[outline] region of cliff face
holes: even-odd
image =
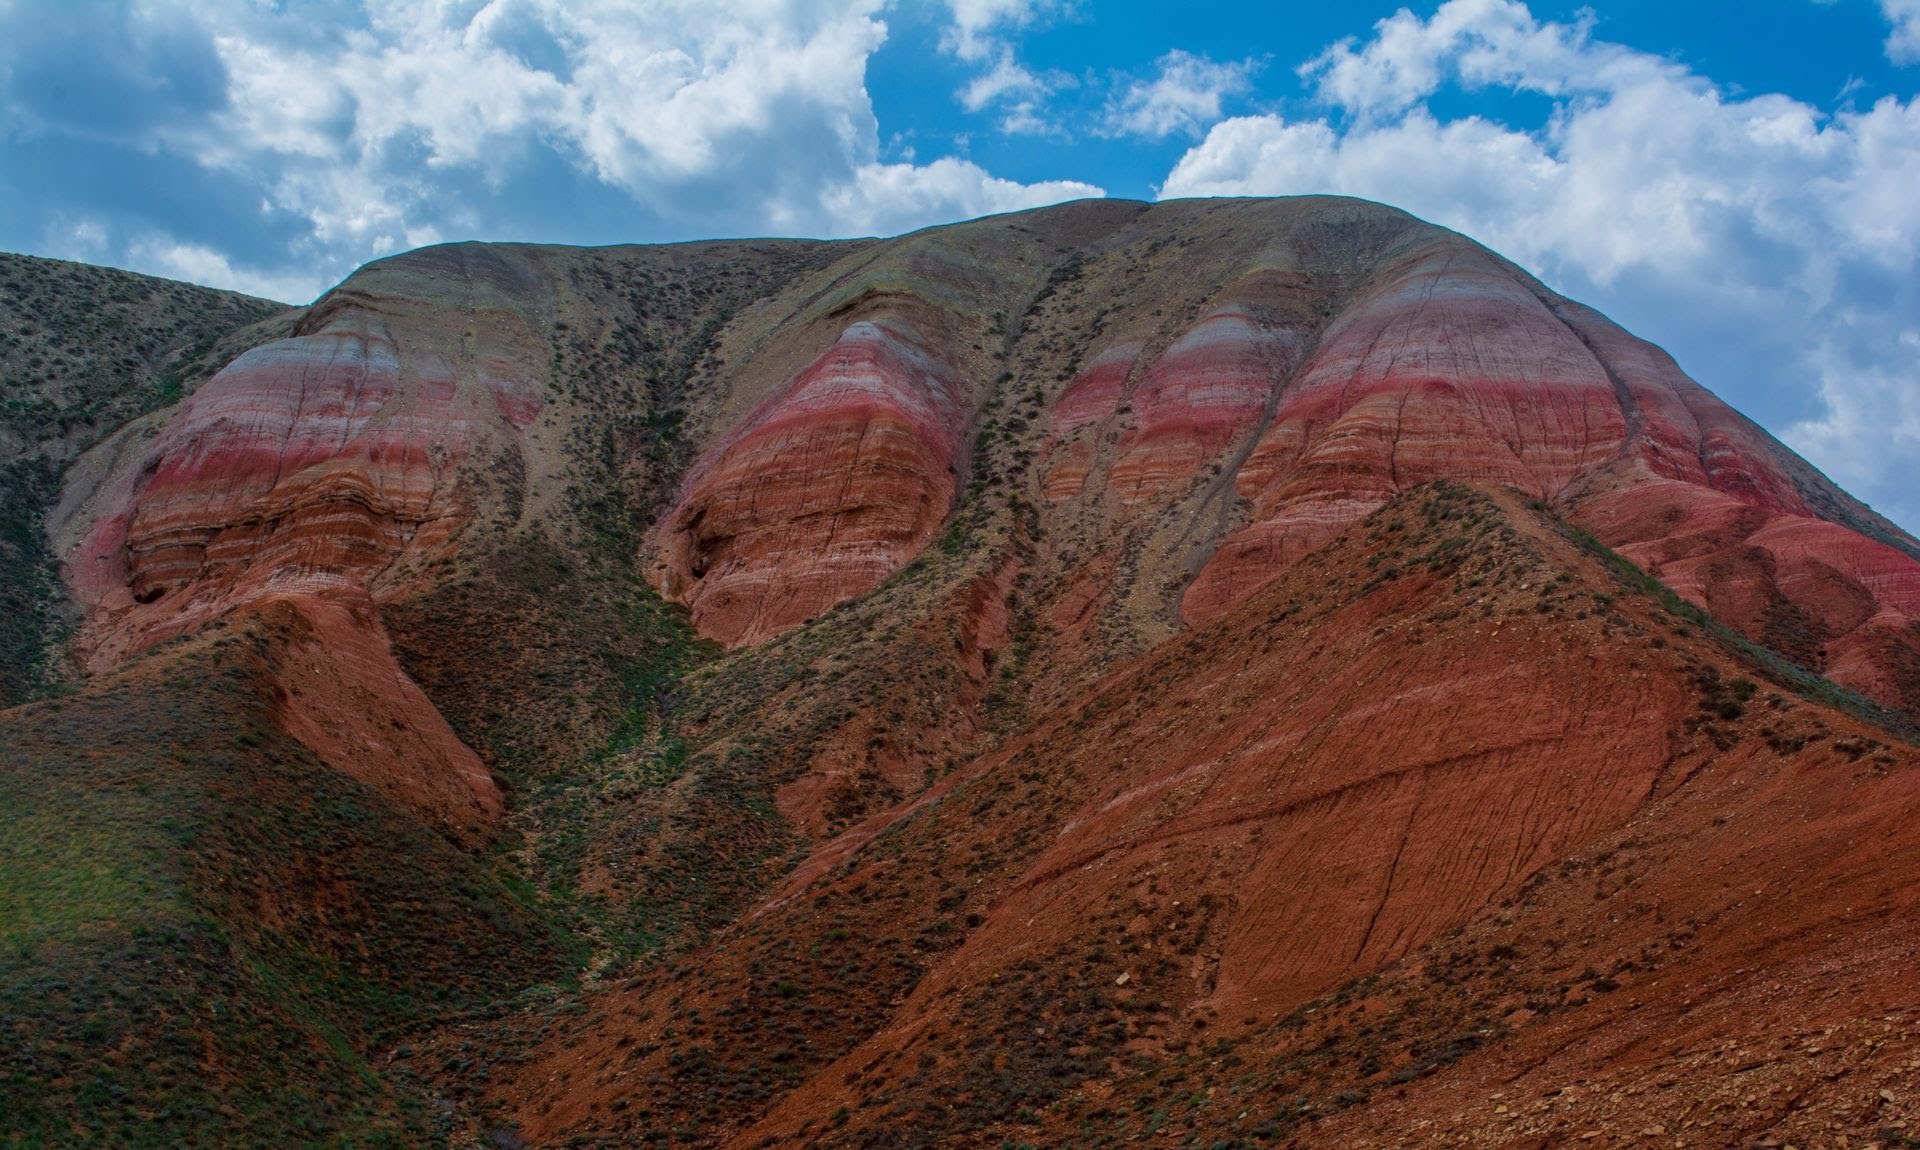
[[[1455,1110],[1433,1085],[1415,1113],[1386,1103],[1386,1090],[1450,1073],[1476,1083],[1587,1014],[1561,968],[1664,970],[1662,986],[1722,987],[1733,968],[1785,969],[1805,948],[1716,891],[1777,881],[1788,864],[1712,846],[1698,831],[1718,803],[1791,840],[1799,865],[1834,877],[1790,912],[1839,936],[1866,929],[1835,899],[1846,882],[1877,883],[1872,915],[1909,899],[1907,832],[1876,854],[1780,821],[1795,802],[1851,828],[1912,826],[1910,724],[1920,716],[1920,548],[1638,340],[1465,238],[1358,200],[1311,199],[1072,204],[878,241],[722,243],[590,250],[463,244],[372,264],[156,414],[128,424],[74,464],[49,532],[83,619],[73,639],[95,705],[181,659],[245,661],[246,712],[383,814],[427,827],[463,883],[515,882],[516,954],[489,960],[489,986],[579,955],[578,1024],[502,1004],[487,1024],[412,1016],[409,1064],[473,1136],[573,1137],[894,1144],[918,1129],[960,1145],[1144,1134],[1168,1073],[1256,1097],[1276,1139],[1336,1121],[1368,1138]],[[1703,957],[1619,960],[1568,882],[1599,853],[1633,849],[1665,902],[1635,920],[1655,950],[1670,919],[1696,920]],[[288,922],[326,921],[331,899],[378,904],[366,876],[289,895]],[[1455,938],[1516,956],[1440,978]],[[1194,1136],[1252,1137],[1252,1124],[1192,1106]],[[1641,999],[1702,1043],[1683,999],[1648,986]],[[1224,1062],[1240,1046],[1289,1069],[1262,1077]],[[1826,780],[1856,768],[1858,806],[1841,809]],[[1498,933],[1519,920],[1557,939],[1548,951]],[[514,1059],[475,1062],[473,1028]],[[1711,864],[1728,877],[1710,890],[1681,872]],[[1374,1016],[1439,999],[1420,1022]]]

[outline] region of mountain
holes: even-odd
[[[1695,1144],[1920,1138],[1911,912],[1920,893],[1920,545],[1693,382],[1666,355],[1465,238],[1374,203],[1319,198],[1067,204],[876,241],[738,241],[590,249],[458,243],[375,262],[303,310],[99,271],[9,279],[9,308],[50,317],[9,346],[8,393],[27,359],[105,364],[73,387],[91,422],[9,424],[9,458],[58,461],[29,496],[14,552],[72,628],[39,627],[0,728],[10,823],[0,834],[0,1009],[12,1034],[0,1126],[19,1143],[182,1141],[661,1145],[1544,1145],[1674,1136]],[[163,295],[191,326],[190,350],[107,355],[80,292]]]
[[[263,300],[87,265],[0,253],[0,375],[6,390],[0,412],[0,706],[16,704],[63,673],[57,662],[60,638],[76,619],[60,589],[57,566],[44,541],[42,514],[58,497],[66,466],[97,440],[149,411],[179,402],[187,381],[205,377],[248,345],[282,335],[289,308]]]

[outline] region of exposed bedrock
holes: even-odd
[[[145,445],[122,443],[110,478],[94,491],[77,521],[91,521],[68,558],[69,581],[90,615],[83,645],[96,668],[188,630],[257,595],[371,588],[372,581],[404,553],[431,554],[448,546],[468,510],[460,475],[478,440],[526,425],[540,409],[538,395],[527,382],[540,353],[524,320],[515,332],[492,317],[459,336],[430,330],[468,323],[466,314],[427,316],[429,323],[395,323],[384,312],[390,304],[348,287],[321,302],[297,336],[247,351],[187,399]]]
[[[1282,394],[1274,417],[1237,476],[1237,491],[1251,503],[1251,522],[1226,540],[1187,593],[1183,611],[1192,620],[1211,618],[1401,489],[1441,477],[1510,484],[1538,497],[1556,497],[1584,470],[1617,453],[1628,428],[1606,371],[1573,333],[1495,257],[1464,245],[1439,241],[1402,260],[1332,320],[1314,353]]]
[[[1214,311],[1181,335],[1140,373],[1137,384],[1127,389],[1142,347],[1136,340],[1119,343],[1098,355],[1056,401],[1052,414],[1054,448],[1044,489],[1050,503],[1080,494],[1089,475],[1098,431],[1117,419],[1117,448],[1105,488],[1121,506],[1152,501],[1170,492],[1183,490],[1261,421],[1277,384],[1296,360],[1300,333],[1264,327],[1240,305],[1229,304]]]
[[[77,490],[67,568],[70,585],[88,613],[76,645],[97,671],[243,607],[274,605],[312,637],[288,674],[365,696],[361,705],[316,706],[295,688],[280,713],[290,730],[335,765],[438,821],[463,827],[500,813],[500,796],[491,779],[393,660],[373,603],[401,592],[392,574],[403,560],[418,564],[451,554],[472,506],[461,471],[482,443],[511,442],[541,409],[533,381],[544,347],[524,319],[461,297],[434,275],[424,281],[453,300],[382,296],[375,289],[399,276],[376,267],[320,301],[294,337],[249,350],[192,394],[145,440],[127,435],[103,448],[105,474],[91,491]],[[416,256],[415,264],[459,257],[457,252]]]
[[[1115,415],[1142,347],[1138,340],[1129,340],[1112,345],[1095,356],[1055,401],[1052,409],[1049,448],[1049,467],[1044,482],[1044,495],[1049,503],[1059,503],[1082,493],[1096,458],[1095,438],[1104,423]]]
[[[1916,597],[1920,560],[1849,525],[1824,520],[1817,504],[1853,518],[1832,487],[1755,426],[1686,377],[1667,355],[1582,306],[1558,299],[1483,249],[1445,239],[1403,256],[1332,319],[1309,358],[1282,391],[1274,414],[1234,481],[1249,510],[1186,590],[1180,610],[1190,622],[1212,619],[1350,523],[1412,485],[1438,478],[1501,483],[1555,504],[1683,594],[1755,637],[1891,705],[1913,708],[1920,690],[1899,667],[1916,663]]]
[[[662,591],[687,603],[701,632],[732,646],[751,643],[781,632],[846,599],[871,591],[936,537],[955,497],[955,464],[972,404],[953,371],[907,319],[889,317],[855,322],[818,358],[779,389],[703,458],[663,527]]]
[[[1136,422],[1123,441],[1108,484],[1118,499],[1127,504],[1184,487],[1261,419],[1277,380],[1290,365],[1298,333],[1262,328],[1243,308],[1230,305],[1215,312],[1186,332],[1148,370],[1130,400]]]

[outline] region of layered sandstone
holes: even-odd
[[[970,395],[921,334],[904,318],[851,323],[828,350],[788,382],[710,452],[687,483],[686,492],[665,524],[664,592],[687,603],[700,630],[730,645],[756,642],[872,589],[913,557],[938,534],[954,499],[956,456],[970,411]]]
[[[1748,636],[1895,707],[1920,707],[1919,549],[1684,376],[1669,358],[1470,242],[1390,210],[1343,200],[1212,204],[1078,205],[847,248],[723,324],[674,334],[645,319],[649,304],[602,263],[590,304],[579,268],[547,250],[443,247],[374,266],[322,301],[292,338],[251,350],[198,390],[146,440],[121,436],[70,519],[69,581],[90,614],[80,644],[97,669],[268,595],[391,602],[417,573],[461,553],[460,535],[476,514],[567,517],[591,499],[568,452],[613,451],[612,473],[670,497],[636,559],[703,633],[733,648],[765,642],[879,588],[951,528],[972,480],[970,521],[1032,501],[1041,609],[1079,637],[1043,654],[1061,685],[1186,626],[1215,619],[1360,517],[1418,483],[1443,478],[1507,485],[1554,506]],[[621,414],[583,403],[581,388],[604,388],[609,342],[656,388],[669,364],[643,348],[676,346],[690,439],[685,472],[622,460]],[[691,249],[671,259],[688,293],[723,250]],[[634,310],[623,328],[596,316],[618,292]],[[483,495],[504,463],[513,506]]]
[[[1236,478],[1236,489],[1252,503],[1251,522],[1229,537],[1189,590],[1183,608],[1190,619],[1211,618],[1351,522],[1411,485],[1442,477],[1513,485],[1539,498],[1558,498],[1581,472],[1611,458],[1625,440],[1627,425],[1605,369],[1509,267],[1483,251],[1439,240],[1397,260],[1330,323],[1313,355],[1282,392],[1276,413]]]
[[[455,254],[450,268],[426,267],[425,279],[457,269],[462,277],[438,290],[466,297],[467,307],[448,315],[446,303],[391,292],[421,268],[371,275],[317,303],[293,337],[250,349],[170,412],[150,441],[116,443],[117,471],[96,490],[75,522],[86,526],[66,559],[70,585],[89,612],[79,641],[96,670],[239,609],[288,611],[309,637],[288,672],[285,725],[332,765],[460,833],[499,816],[503,802],[493,780],[393,660],[373,602],[393,590],[392,572],[449,557],[472,505],[463,474],[474,454],[528,426],[541,408],[534,379],[540,344],[523,317],[495,314],[469,326],[491,303]]]
[[[1560,507],[1687,597],[1765,642],[1768,631],[1799,634],[1794,657],[1892,705],[1911,708],[1920,697],[1886,652],[1920,650],[1912,588],[1920,573],[1915,554],[1819,518],[1785,449],[1682,374],[1668,357],[1591,311],[1553,296],[1502,260],[1454,240],[1435,240],[1398,257],[1329,324],[1314,352],[1280,393],[1277,409],[1234,481],[1250,508],[1246,523],[1225,537],[1186,592],[1180,609],[1190,621],[1213,618],[1351,522],[1411,485],[1442,477],[1505,484]]]
[[[847,258],[767,304],[775,326],[742,326],[719,341],[730,354],[698,436],[702,450],[652,539],[654,583],[689,608],[700,630],[730,646],[758,644],[869,592],[926,550],[962,499],[962,477],[1042,508],[1037,524],[1069,566],[1090,560],[1113,568],[1102,627],[1125,645],[1158,642],[1177,624],[1211,620],[1355,520],[1413,485],[1439,478],[1506,484],[1561,508],[1750,634],[1796,635],[1793,657],[1897,706],[1913,706],[1919,646],[1899,584],[1920,568],[1916,547],[1683,375],[1667,357],[1469,241],[1390,211],[1343,200],[1168,204],[1099,216],[1083,206],[941,229]],[[1714,607],[1684,564],[1730,564],[1757,553],[1759,519],[1711,536],[1681,524],[1687,542],[1655,547],[1677,491],[1697,514],[1732,524],[1719,507],[1820,522],[1885,549],[1890,574],[1793,575],[1760,595],[1771,608]],[[1062,569],[1045,577],[1084,584],[1085,573]]]
[[[1229,305],[1214,312],[1185,333],[1154,361],[1129,399],[1134,416],[1109,476],[1108,487],[1122,503],[1136,503],[1188,485],[1262,420],[1271,397],[1292,366],[1300,338],[1298,332],[1266,330],[1240,306]]]
[[[1082,493],[1095,462],[1098,429],[1116,414],[1142,347],[1136,340],[1115,344],[1097,354],[1055,401],[1050,412],[1049,465],[1043,488],[1048,503],[1058,503]]]

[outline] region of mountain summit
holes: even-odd
[[[1069,204],[874,241],[738,241],[590,249],[458,243],[372,263],[305,310],[205,294],[200,341],[156,391],[152,352],[93,381],[115,418],[7,428],[38,472],[33,520],[7,561],[54,588],[5,681],[67,687],[0,713],[5,831],[0,1006],[14,1034],[0,1132],[28,1141],[436,1140],[461,1145],[1093,1145],[1150,1137],[1200,1145],[1523,1145],[1672,1134],[1698,1144],[1920,1134],[1920,1100],[1899,1077],[1920,1049],[1920,1016],[1901,991],[1920,941],[1907,912],[1920,894],[1920,545],[1688,378],[1669,357],[1470,240],[1377,203],[1311,198]],[[24,259],[9,286],[23,309],[81,288]],[[33,338],[62,357],[86,355],[100,337],[52,323]],[[159,291],[152,280],[101,271],[105,294]]]

